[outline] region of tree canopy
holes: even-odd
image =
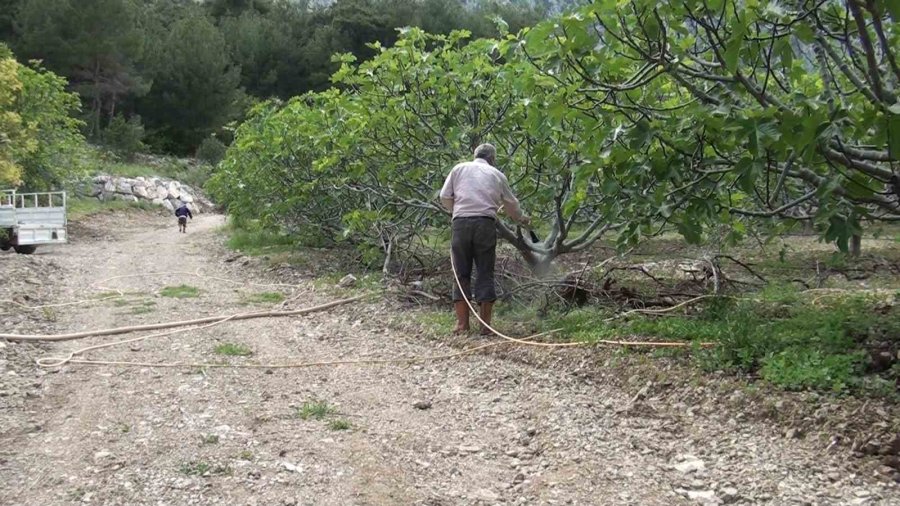
[[[750,228],[773,232],[803,221],[810,221],[823,238],[845,249],[864,221],[900,220],[897,178],[898,123],[896,50],[900,29],[886,2],[861,5],[839,2],[686,2],[678,5],[604,0],[499,39],[470,41],[468,32],[431,36],[417,29],[405,30],[392,48],[372,43],[373,59],[360,63],[349,53],[333,77],[336,89],[260,106],[242,128],[212,186],[233,214],[290,228],[299,223],[322,223],[312,234],[348,237],[387,252],[391,244],[412,244],[425,228],[444,219],[434,196],[448,170],[484,140],[501,147],[500,163],[526,207],[544,226],[545,237],[537,243],[502,223],[499,230],[533,266],[541,267],[558,255],[582,249],[613,229],[622,248],[672,228],[693,243],[711,239],[723,244],[739,241]]]
[[[65,91],[66,80],[36,65],[31,67],[18,64],[7,47],[0,43],[0,187],[23,185],[27,188],[40,189],[56,185],[77,172],[78,166],[74,156],[82,145],[83,139],[79,132],[79,121],[71,117],[79,108],[78,96]]]

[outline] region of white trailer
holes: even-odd
[[[18,193],[14,190],[4,190],[0,195],[0,250],[6,251],[11,248],[21,254],[32,254],[39,245],[67,243],[66,192]]]

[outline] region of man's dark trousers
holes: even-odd
[[[474,286],[474,300],[480,303],[496,301],[496,292],[494,282],[494,269],[495,265],[497,236],[495,219],[488,217],[459,217],[452,220],[451,252],[458,277],[468,297],[472,297],[471,279],[473,263],[477,274]],[[463,300],[463,296],[458,287],[454,282],[453,293],[454,302]]]

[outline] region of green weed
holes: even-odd
[[[204,461],[191,461],[181,465],[180,470],[183,474],[190,476],[200,476],[207,473],[211,470],[211,465]]]
[[[180,466],[180,472],[186,475],[191,476],[220,475],[230,475],[233,471],[228,465],[216,465],[214,466],[204,461],[191,461],[185,463]]]
[[[349,430],[351,428],[351,424],[347,420],[341,419],[337,419],[339,420],[334,420],[330,422],[328,426],[330,430],[337,431]]]
[[[164,297],[177,298],[194,298],[199,296],[200,292],[198,288],[192,286],[181,284],[183,285],[165,287],[160,291],[160,295]]]
[[[298,411],[298,417],[303,420],[308,420],[312,419],[317,420],[321,420],[333,412],[333,409],[324,401],[305,402],[302,407]]]
[[[53,308],[45,307],[41,309],[41,311],[45,320],[50,321],[57,321],[57,312]]]
[[[213,444],[217,444],[220,440],[220,436],[213,434],[202,434],[201,437],[201,443],[205,445]]]
[[[146,314],[151,313],[155,310],[156,302],[152,301],[145,301],[139,304],[133,305],[130,311],[130,314],[135,315]]]
[[[244,345],[228,343],[224,343],[215,347],[215,353],[228,356],[249,356],[253,354],[252,350]]]

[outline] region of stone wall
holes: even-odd
[[[174,180],[158,177],[138,177],[132,178],[107,175],[100,175],[92,178],[89,195],[105,201],[114,200],[120,200],[134,202],[147,202],[164,207],[169,211],[173,211],[185,203],[193,213],[208,212],[214,210],[214,204],[203,196],[198,190]]]

